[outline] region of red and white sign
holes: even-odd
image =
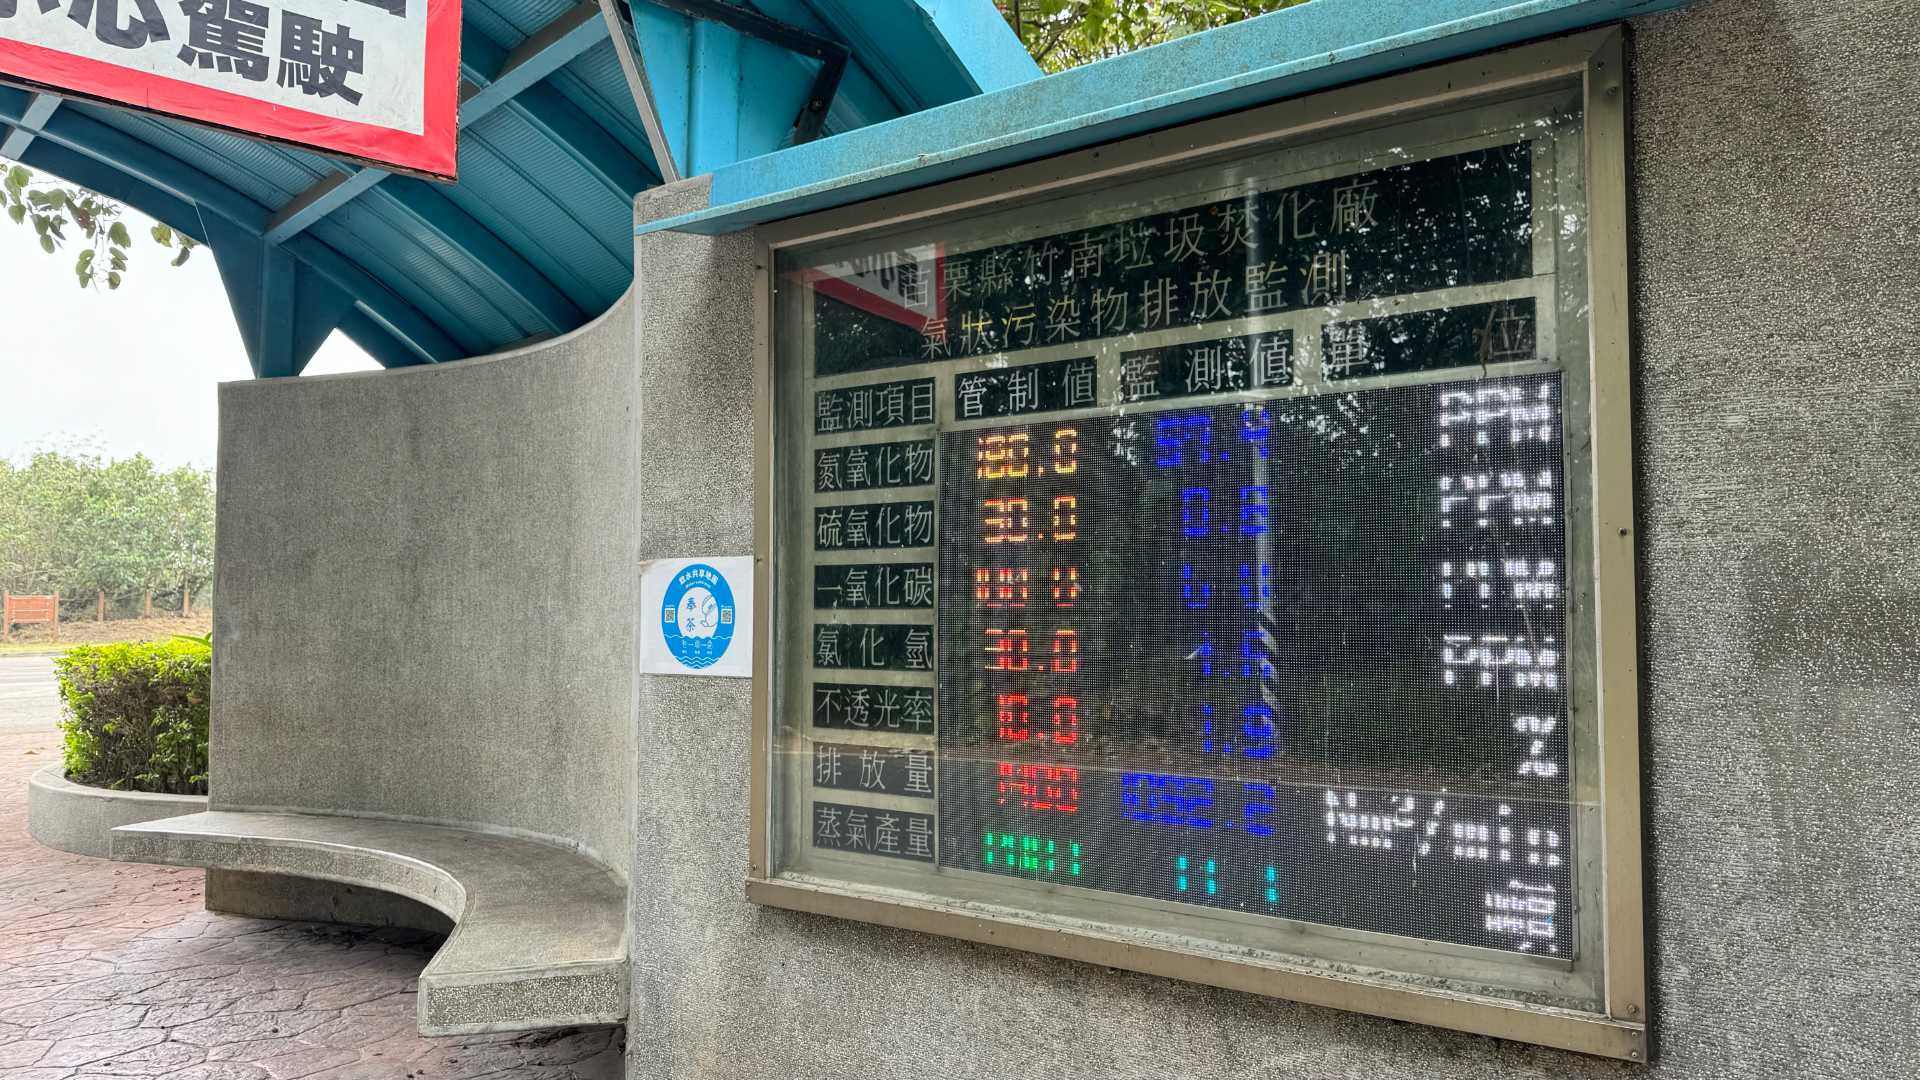
[[[919,330],[929,321],[945,317],[944,259],[935,244],[861,256],[849,261],[807,268],[799,272],[800,279],[811,283],[820,292],[867,312]]]
[[[23,82],[63,94],[146,110],[409,172],[450,179],[456,174],[460,0],[0,0],[0,79]]]

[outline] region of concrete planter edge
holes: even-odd
[[[37,770],[29,780],[28,833],[41,845],[65,852],[104,859],[110,858],[111,832],[115,827],[208,810],[208,797],[141,792],[117,791],[73,783],[65,778],[63,765],[56,762]]]

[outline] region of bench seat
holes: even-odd
[[[115,860],[296,876],[374,888],[417,900],[454,920],[454,930],[419,978],[418,1027],[426,1036],[515,1031],[623,1022],[629,1009],[625,885],[612,870],[582,855],[551,844],[444,826],[349,816],[211,811],[115,828],[110,847]]]

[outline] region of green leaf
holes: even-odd
[[[43,231],[40,237],[40,243],[44,252],[51,254],[55,251],[55,245],[51,236],[46,235]]]
[[[7,186],[16,190],[25,188],[31,181],[32,175],[26,168],[16,165],[8,172],[6,180]]]
[[[123,246],[129,245],[131,241],[129,232],[123,222],[115,222],[109,230],[108,234],[110,242],[116,245]]]
[[[171,262],[171,266],[178,267],[185,263],[191,255],[193,248],[190,246],[183,246],[178,252],[176,256]]]
[[[94,249],[88,249],[80,253],[76,261],[77,267],[84,269],[88,268],[93,261],[96,253]]]
[[[154,241],[164,246],[171,246],[173,235],[171,228],[164,224],[155,224],[151,230],[151,234]]]
[[[119,287],[123,276],[117,272],[110,272],[107,277],[109,288],[115,291]]]
[[[8,207],[8,215],[14,223],[19,224],[23,222],[26,214],[26,207],[18,202]]]

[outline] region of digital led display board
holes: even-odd
[[[1609,998],[1602,641],[1622,631],[1595,613],[1596,596],[1622,586],[1600,574],[1596,431],[1624,425],[1595,404],[1585,128],[1580,94],[1557,90],[1377,129],[851,240],[836,238],[779,251],[774,271],[770,554],[781,600],[769,633],[766,799],[755,898],[1091,958],[1115,956],[1074,937],[1174,951],[1129,965],[1261,989],[1190,958],[1343,973],[1417,996],[1452,993],[1638,1025]],[[852,279],[883,266],[892,303],[869,303]],[[976,928],[997,915],[1060,932],[1038,937]],[[1588,1049],[1582,1033],[1543,1039]]]
[[[1568,787],[1562,423],[1558,375],[1445,382],[1144,413],[1121,421],[1064,420],[950,432],[940,439],[939,803],[942,866],[1496,948],[1569,954],[1573,947]],[[1003,845],[1029,836],[1075,854],[1074,860],[1008,861]]]

